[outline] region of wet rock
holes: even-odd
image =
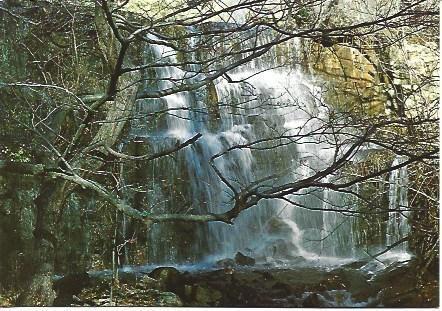
[[[405,276],[410,276],[410,272],[413,268],[410,265],[398,262],[397,262],[390,265],[377,274],[376,275],[373,279],[373,283],[385,284],[396,283],[396,280],[403,278]],[[414,274],[411,281],[413,282],[415,281],[415,277]]]
[[[337,275],[342,282],[342,283],[337,285],[336,288],[341,289],[345,289],[351,292],[354,297],[360,300],[366,300],[370,296],[375,295],[374,288],[371,283],[368,282],[368,278],[361,271],[352,269],[340,269],[337,271]]]
[[[288,297],[287,298],[288,307],[294,308],[298,308],[302,307],[302,298],[298,298],[297,296],[293,295],[292,295]]]
[[[317,293],[312,293],[306,297],[302,303],[302,307],[321,307],[321,302]]]
[[[237,265],[244,266],[251,266],[255,265],[255,259],[251,257],[245,255],[240,252],[238,252],[235,256],[235,262]]]
[[[273,240],[271,245],[269,245],[266,249],[267,254],[271,254],[271,258],[275,259],[285,259],[289,257],[294,246],[290,244],[287,240],[287,239],[286,239],[281,238]]]
[[[218,260],[216,263],[216,266],[224,268],[231,267],[235,266],[236,264],[234,259],[229,258],[225,258],[225,259]]]
[[[303,264],[307,262],[306,258],[305,258],[301,256],[295,256],[291,258],[289,258],[291,264],[294,265],[299,265]]]
[[[413,306],[431,306],[437,304],[437,281],[426,294],[410,291],[410,282],[396,282],[403,277],[407,279],[415,278],[415,270],[404,271],[401,266],[396,265],[385,271],[378,271],[373,279],[365,270],[342,267],[332,270],[307,267],[264,269],[257,267],[253,269],[243,268],[237,264],[231,274],[226,274],[226,268],[216,270],[182,273],[174,268],[168,267],[157,268],[148,275],[138,279],[135,285],[119,283],[113,293],[113,303],[120,305],[173,306],[181,303],[187,306],[197,307],[201,306],[222,307],[367,307],[390,306],[394,307]],[[81,301],[87,302],[87,297],[103,299],[105,294],[109,296],[109,282],[106,286],[99,288],[100,294],[80,297]],[[167,295],[161,299],[161,292],[171,292],[178,298],[180,302],[169,301]],[[107,297],[107,301],[97,302],[88,305],[100,305],[111,303]],[[226,265],[232,264],[230,260],[226,261]],[[424,301],[431,300],[432,304]],[[81,305],[79,301],[74,305]]]
[[[368,261],[366,260],[360,260],[356,261],[343,265],[342,268],[353,269],[358,269],[362,267],[368,263]]]
[[[158,281],[160,289],[164,291],[170,291],[177,294],[182,297],[184,296],[184,280],[182,275],[176,268],[170,267],[160,267],[153,270],[148,276]]]
[[[380,289],[377,298],[382,306],[391,308],[406,307],[412,308],[417,307],[425,308],[430,307],[437,307],[439,303],[439,290],[438,277],[433,275],[433,279],[422,280],[421,284],[418,284],[416,276],[418,272],[413,264],[408,263],[406,264],[398,262],[390,265],[385,270],[380,272],[373,278],[372,282],[374,286]]]
[[[284,220],[277,218],[274,218],[270,219],[267,225],[269,234],[277,236],[275,235],[277,235],[289,233],[291,232],[291,230],[288,225],[284,222]]]
[[[321,294],[315,293],[311,293],[304,299],[302,303],[302,307],[311,308],[331,307],[335,306],[334,305],[327,301]]]
[[[147,275],[150,277],[157,280],[162,281],[167,279],[176,278],[181,274],[176,268],[172,267],[160,267],[156,268],[151,272]]]

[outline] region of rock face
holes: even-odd
[[[326,47],[318,43],[306,43],[306,54],[307,64],[323,81],[325,85],[325,100],[332,105],[339,108],[371,115],[395,113],[401,115],[414,116],[424,108],[434,115],[437,109],[419,106],[438,99],[439,93],[438,77],[439,63],[438,43],[425,38],[425,34],[411,35],[404,39],[392,44],[384,44],[397,34],[393,30],[392,33],[380,33],[376,37],[368,38],[363,42],[354,41],[339,43]],[[433,77],[434,83],[430,81]]]
[[[0,256],[0,287],[16,286],[15,282],[21,282],[32,269],[31,261],[33,248],[33,235],[34,225],[36,221],[35,206],[33,202],[36,196],[37,182],[34,178],[26,177],[24,178],[17,175],[9,174],[0,175],[0,247],[2,256]]]
[[[403,31],[392,28],[360,39],[355,37],[329,38],[322,38],[321,43],[306,41],[303,44],[305,62],[315,74],[320,76],[325,85],[327,102],[339,108],[344,107],[349,110],[371,114],[398,113],[402,115],[415,116],[417,109],[422,102],[428,103],[438,98],[439,92],[438,78],[439,66],[439,54],[438,41],[433,39],[439,35],[426,31],[415,33],[410,28],[405,38]],[[404,1],[394,0],[387,7],[377,0],[369,1],[343,1],[331,1],[327,8],[330,17],[325,23],[329,26],[348,25],[356,20],[360,22],[373,20],[374,15],[390,14],[404,5]],[[436,114],[437,108],[431,113]]]
[[[384,113],[385,109],[384,104],[386,100],[381,84],[381,77],[377,70],[376,65],[377,58],[372,55],[364,54],[356,48],[337,44],[329,48],[325,48],[318,44],[312,44],[309,56],[309,61],[316,74],[323,78],[329,86],[326,89],[326,101],[339,108],[343,108],[370,114]]]
[[[403,102],[404,108],[404,113],[408,116],[415,117],[421,110],[427,111],[433,116],[437,115],[438,108],[427,104],[434,101],[438,102],[440,92],[439,83],[439,54],[438,43],[415,34],[415,36],[410,36],[405,40],[389,47],[385,56],[388,60],[391,71],[395,74],[387,90],[392,97],[398,97]],[[393,101],[388,103],[395,108],[399,103]]]
[[[23,288],[29,292],[30,286],[28,279],[36,269],[34,265],[37,257],[34,249],[36,224],[39,217],[35,200],[38,196],[42,179],[1,171],[0,178],[0,247],[2,255],[0,259],[0,287],[8,287]],[[60,241],[54,249],[55,264],[54,273],[59,274],[75,273],[95,265],[92,256],[96,254],[101,262],[110,266],[112,247],[109,242],[109,227],[104,215],[96,212],[94,199],[91,193],[77,194],[68,195],[65,206],[59,210],[46,209],[49,218],[58,214],[59,221],[42,220],[43,223],[51,224],[56,229],[50,232],[54,240]],[[40,70],[36,73],[35,66],[30,64],[28,54],[16,46],[23,44],[33,51],[35,59],[47,58],[54,60],[66,44],[65,30],[55,27],[52,33],[45,35],[48,24],[56,21],[50,17],[55,13],[59,22],[66,17],[66,11],[57,9],[50,2],[36,6],[29,3],[13,1],[0,1],[0,6],[20,10],[19,16],[23,12],[30,20],[46,16],[39,29],[30,23],[15,23],[15,19],[2,11],[0,25],[5,31],[1,36],[0,49],[4,52],[0,70],[4,80],[13,79],[39,82]],[[46,156],[39,143],[35,145],[33,140],[11,124],[0,123],[0,160],[8,159],[22,163],[29,163],[37,157],[39,164]],[[67,53],[63,56],[65,63],[58,68],[66,69],[71,74],[62,74],[64,80],[72,86],[71,91],[75,93],[80,89],[91,94],[101,89],[106,84],[101,82],[103,73],[99,54],[92,56],[88,53],[81,52],[78,61],[82,66],[66,67],[71,56]],[[77,43],[86,49],[95,47],[95,43],[89,44],[91,33],[88,31],[95,28],[93,14],[88,18],[79,21],[72,28],[82,27],[76,37]],[[63,124],[63,135],[70,131],[73,120],[69,109],[61,109],[55,113],[51,122],[60,131],[58,123]],[[4,105],[16,105],[14,98],[2,89],[0,96]],[[51,276],[48,280],[35,282],[31,287],[37,289],[44,285],[51,289]],[[61,76],[48,69],[55,85]],[[47,39],[45,44],[36,43],[35,38],[41,36]],[[78,88],[72,84],[74,75],[78,78]],[[20,109],[19,114],[24,116],[26,112]],[[48,142],[54,138],[48,134]],[[30,300],[27,305],[34,304]]]

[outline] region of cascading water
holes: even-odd
[[[174,155],[151,162],[137,177],[141,183],[146,179],[142,197],[152,213],[221,213],[231,209],[233,201],[233,193],[222,181],[210,165],[210,159],[215,155],[237,145],[245,145],[260,138],[287,134],[299,137],[294,143],[276,148],[244,148],[233,150],[214,160],[214,164],[234,189],[241,189],[252,182],[273,174],[278,174],[278,184],[307,178],[327,166],[333,158],[333,150],[320,133],[327,116],[327,110],[321,99],[321,90],[296,68],[276,69],[279,57],[273,49],[267,57],[257,59],[229,73],[230,80],[239,82],[230,83],[224,78],[215,79],[212,89],[204,88],[190,92],[181,92],[158,99],[142,100],[138,102],[138,111],[140,115],[158,110],[168,110],[167,114],[152,120],[148,126],[139,121],[132,123],[131,135],[133,139],[145,142],[147,151],[156,152],[183,142],[199,132],[203,135],[197,142]],[[251,209],[243,212],[235,221],[235,226],[217,223],[191,225],[178,223],[168,224],[153,224],[149,232],[148,241],[157,241],[153,247],[148,246],[149,263],[192,263],[230,257],[239,251],[265,261],[295,259],[301,257],[311,260],[316,260],[355,256],[355,250],[351,221],[335,210],[349,208],[350,200],[344,195],[329,190],[307,188],[289,198],[297,207],[277,199],[262,201]],[[148,46],[146,54],[152,62],[164,64],[155,69],[145,87],[160,90],[168,89],[179,83],[191,83],[201,79],[197,65],[188,65],[185,69],[166,64],[178,63],[174,49],[157,44]],[[397,196],[402,197],[405,186],[392,186],[406,174],[400,171],[398,176],[391,176],[391,208],[405,205],[405,199],[393,202]],[[389,224],[391,237],[404,230],[403,224],[397,225],[398,215]],[[296,41],[291,41],[284,47],[287,51],[296,50]],[[263,32],[259,38],[263,43],[270,41],[271,35]],[[210,108],[207,99],[209,91],[216,101]],[[275,179],[270,179],[269,184],[263,183],[263,187],[275,186]],[[188,43],[191,47],[197,43],[192,40]],[[134,195],[133,200],[140,201],[139,196]],[[333,181],[330,175],[326,181]],[[262,147],[272,147],[268,143]]]
[[[303,101],[308,99],[311,103],[312,98],[307,98],[311,89],[299,72],[291,72],[275,70],[264,71],[263,63],[255,62],[253,67],[238,73],[231,73],[231,78],[240,81],[248,77],[247,81],[253,86],[253,90],[248,89],[249,85],[243,84],[230,84],[221,79],[216,85],[217,91],[225,107],[223,118],[229,120],[222,125],[226,128],[234,122],[253,122],[253,125],[247,125],[248,137],[256,136],[265,137],[269,130],[275,130],[278,126],[281,133],[288,130],[286,125],[295,119],[304,119],[303,123],[306,123],[307,113],[299,109],[286,105],[295,98]],[[259,204],[256,211],[249,211],[247,215],[240,216],[235,226],[235,232],[225,226],[220,226],[218,230],[222,230],[227,238],[233,234],[243,237],[242,241],[237,241],[230,239],[230,250],[222,253],[229,256],[235,251],[247,249],[255,255],[261,255],[269,257],[307,256],[311,253],[304,250],[302,240],[302,233],[296,222],[292,220],[293,207],[285,206],[280,200]],[[240,151],[248,154],[247,169],[253,168],[253,175],[248,178],[255,180],[269,175],[276,170],[284,171],[286,181],[291,179],[296,160],[300,153],[295,146],[281,151],[276,155],[262,154],[245,149]],[[228,110],[231,106],[233,101],[240,107],[247,109],[247,118],[233,120],[230,116],[234,113]],[[264,106],[270,107],[267,111],[260,107]],[[287,89],[292,90],[292,94],[287,93]],[[241,143],[245,143],[251,139],[245,139]],[[273,226],[269,235],[269,225]],[[256,98],[251,94],[259,94]]]
[[[408,206],[408,177],[407,166],[403,166],[397,170],[392,171],[389,178],[389,188],[388,192],[389,202],[389,215],[387,227],[387,237],[386,239],[387,245],[391,245],[406,237],[410,230],[408,219],[409,215]],[[393,160],[392,166],[398,165],[406,161],[407,157],[399,156]],[[406,251],[409,243],[403,242],[395,250]]]

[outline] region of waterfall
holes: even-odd
[[[408,219],[410,213],[408,210],[408,177],[407,166],[404,166],[391,172],[389,178],[389,184],[388,193],[389,203],[388,207],[390,211],[388,215],[387,232],[386,239],[387,245],[391,245],[394,243],[407,236],[410,230]],[[406,161],[408,157],[398,156],[393,161],[392,166],[398,165]],[[409,243],[403,243],[394,249],[402,251],[406,251]]]
[[[136,150],[156,152],[183,142],[199,132],[203,135],[197,142],[173,155],[152,161],[145,167],[138,167],[133,183],[140,185],[128,195],[134,204],[153,213],[224,213],[233,205],[233,192],[220,178],[210,164],[211,157],[236,145],[246,145],[260,138],[292,134],[300,137],[291,144],[278,145],[277,140],[260,144],[257,148],[244,148],[232,150],[215,159],[213,163],[233,188],[240,189],[266,176],[277,174],[278,178],[262,183],[262,187],[271,187],[306,178],[330,165],[335,153],[320,130],[327,120],[328,109],[321,98],[321,89],[297,66],[278,68],[278,63],[285,63],[297,53],[297,43],[294,39],[283,46],[287,55],[278,54],[273,48],[267,55],[230,72],[229,77],[232,83],[223,78],[216,79],[213,84],[195,91],[184,91],[158,99],[138,100],[136,116],[161,110],[169,111],[149,119],[141,117],[132,122],[130,140]],[[241,213],[232,226],[222,223],[195,224],[183,223],[167,223],[153,224],[148,232],[147,241],[154,241],[147,249],[149,263],[165,264],[192,263],[232,257],[239,251],[263,261],[306,259],[315,260],[354,257],[355,251],[351,222],[338,211],[351,206],[349,196],[326,189],[312,189],[308,188],[290,196],[293,205],[278,199],[260,201],[258,205]],[[145,88],[162,90],[204,78],[202,74],[194,75],[200,69],[194,64],[181,68],[171,65],[177,63],[177,53],[171,48],[156,43],[146,47],[146,57],[152,62],[164,64],[145,74],[146,79]],[[271,33],[263,32],[259,38],[262,43],[271,41]],[[197,39],[191,38],[188,43],[189,47],[197,46]],[[391,190],[392,195],[403,190],[399,187]],[[323,182],[333,182],[333,176],[328,176]],[[192,53],[188,57],[194,61],[198,58]]]
[[[192,123],[188,122],[189,118],[189,110],[188,112],[190,98],[188,92],[181,92],[168,95],[161,99],[165,101],[170,112],[167,121],[167,130],[170,136],[180,139],[186,139],[190,137],[191,127]],[[188,75],[186,72],[175,66],[168,66],[160,68],[156,68],[156,76],[159,89],[168,89],[173,87],[185,80]],[[165,63],[177,63],[176,53],[172,48],[162,45],[152,44],[150,47],[156,62]]]

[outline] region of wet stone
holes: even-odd
[[[227,268],[228,267],[232,267],[236,265],[235,260],[230,258],[226,258],[217,261],[216,264],[217,267]]]
[[[245,255],[240,252],[238,252],[235,256],[235,263],[241,266],[251,266],[255,265],[255,259],[251,257]]]

